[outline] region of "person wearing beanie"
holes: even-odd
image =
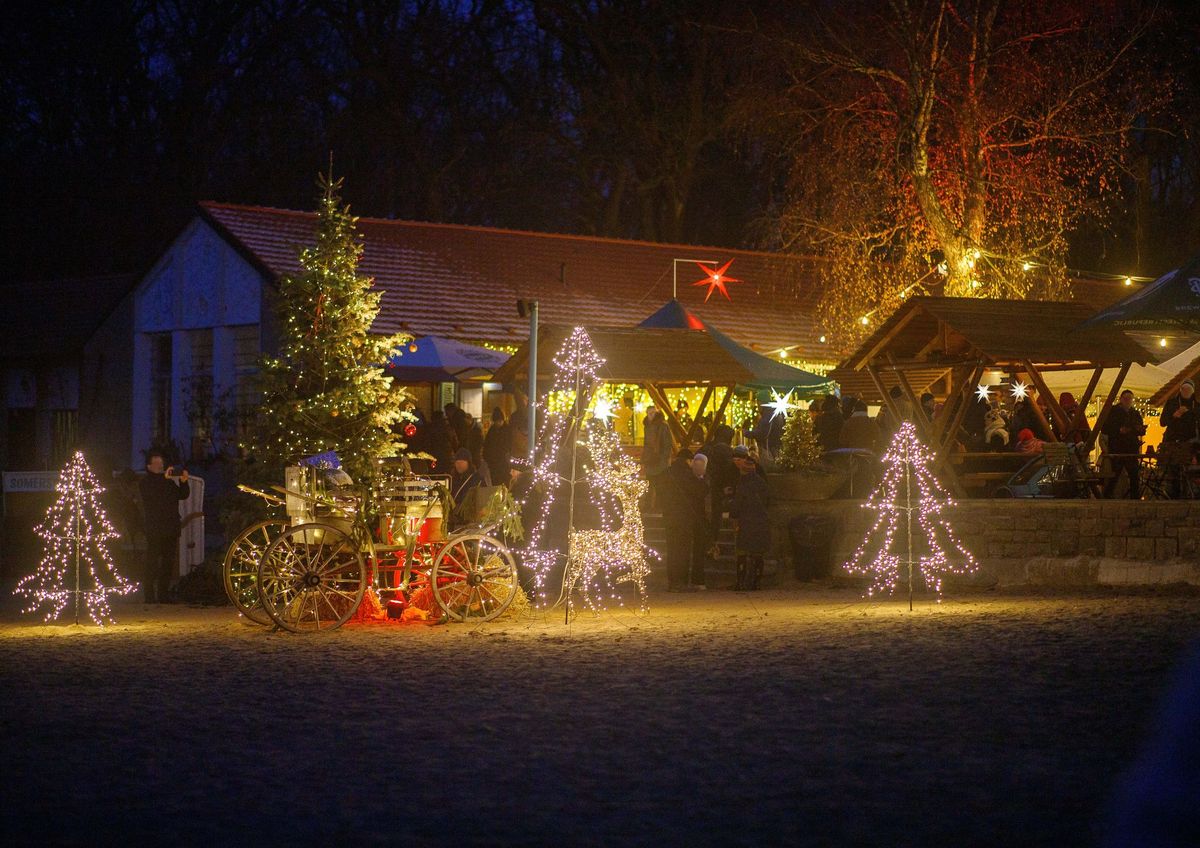
[[[1040,453],[1043,447],[1044,443],[1041,439],[1037,438],[1032,429],[1026,427],[1019,431],[1016,444],[1016,452],[1024,454],[1035,454]]]

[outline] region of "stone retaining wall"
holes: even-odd
[[[1200,583],[1200,502],[990,499],[960,501],[951,513],[951,521],[959,536],[981,563],[981,582],[1008,585],[1066,585]],[[845,562],[871,527],[875,515],[853,500],[803,500],[801,488],[772,476],[772,516],[779,552],[784,562],[790,562],[791,550],[787,535],[788,522],[797,515],[818,514],[834,516],[838,525],[833,549],[836,563]]]

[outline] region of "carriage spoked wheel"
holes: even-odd
[[[263,609],[258,588],[258,571],[261,558],[266,549],[288,525],[280,520],[264,520],[249,526],[235,537],[225,555],[223,566],[223,583],[228,597],[242,616],[248,621],[261,625],[269,625],[272,619]]]
[[[495,538],[481,534],[470,534],[453,538],[436,554],[430,577],[434,597],[442,611],[454,621],[487,621],[501,615],[511,604],[519,588],[517,568],[513,557],[505,545]]]
[[[279,627],[294,632],[335,630],[352,616],[360,604],[367,584],[366,571],[359,543],[354,537],[335,527],[315,523],[288,527],[265,551],[259,567],[258,582],[263,609]]]

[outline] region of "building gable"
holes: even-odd
[[[140,332],[164,332],[174,330],[260,323],[263,276],[228,241],[203,219],[197,218],[190,223],[141,282],[136,293],[136,329]]]

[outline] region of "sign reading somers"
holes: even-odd
[[[17,471],[15,472],[3,472],[3,490],[5,494],[43,492],[49,492],[54,490],[58,475],[52,471]]]

